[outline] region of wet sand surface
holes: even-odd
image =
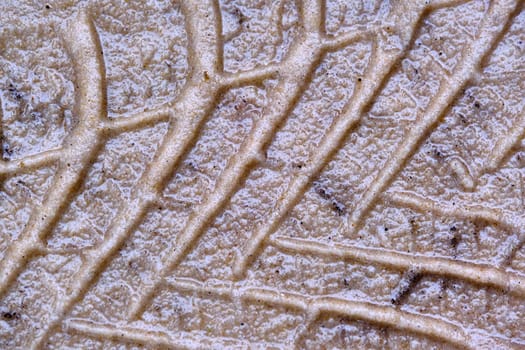
[[[363,349],[500,349],[525,348],[525,142],[525,2],[514,0],[353,1],[321,0],[48,1],[8,0],[0,3],[0,349],[156,349],[160,348]]]

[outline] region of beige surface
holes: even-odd
[[[345,1],[341,0],[217,1],[56,1],[47,3],[4,0],[0,5],[0,89],[3,159],[0,163],[0,348],[98,349],[173,348],[412,348],[525,348],[525,277],[524,186],[525,10],[521,1]]]

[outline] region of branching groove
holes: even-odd
[[[299,347],[322,315],[333,315],[366,322],[374,326],[394,329],[464,348],[475,348],[482,343],[508,348],[524,346],[519,341],[461,325],[456,321],[407,311],[400,304],[422,274],[461,280],[478,287],[491,287],[521,300],[525,298],[525,276],[503,265],[495,266],[443,256],[433,256],[360,246],[322,243],[314,239],[301,239],[274,235],[346,140],[355,131],[398,67],[405,63],[410,48],[414,45],[423,20],[433,11],[463,5],[469,1],[451,0],[416,1],[406,0],[393,2],[388,24],[373,24],[336,35],[327,34],[327,3],[323,0],[294,1],[299,13],[298,36],[280,61],[233,73],[224,71],[222,8],[218,0],[183,0],[180,4],[188,37],[188,58],[191,68],[184,87],[175,99],[157,108],[116,118],[108,118],[106,99],[106,70],[101,42],[91,14],[83,7],[67,23],[61,35],[73,64],[76,82],[76,111],[78,122],[60,148],[48,150],[18,159],[0,161],[0,180],[52,165],[58,169],[40,207],[34,209],[20,236],[11,243],[0,263],[0,298],[5,298],[33,259],[49,255],[63,256],[73,254],[81,257],[82,265],[46,319],[41,320],[27,346],[33,349],[44,348],[55,331],[157,347],[192,348],[224,347],[244,348],[272,346],[278,348]],[[127,317],[118,324],[99,322],[71,317],[72,313],[142,222],[151,208],[159,203],[163,190],[201,135],[201,130],[226,91],[247,85],[262,83],[270,79],[276,82],[268,91],[268,103],[218,177],[215,186],[203,201],[196,205],[175,241],[175,248],[165,254],[154,277],[138,291],[128,304]],[[186,259],[253,169],[265,159],[265,152],[304,94],[326,54],[359,43],[372,44],[371,56],[351,96],[324,134],[309,160],[287,179],[285,192],[273,203],[264,223],[255,227],[250,238],[232,253],[231,281],[204,282],[170,275]],[[442,84],[426,109],[417,107],[420,114],[381,169],[369,176],[373,180],[360,196],[340,229],[347,235],[358,233],[378,201],[438,216],[483,222],[517,235],[505,261],[509,262],[525,241],[523,217],[514,213],[480,204],[456,204],[425,198],[413,192],[392,191],[389,187],[418,148],[442,121],[460,93],[469,84],[484,79],[479,69],[507,32],[513,19],[524,5],[514,0],[492,1],[480,22],[478,32],[462,50],[459,63]],[[158,124],[168,123],[168,131],[131,193],[129,201],[122,203],[99,245],[92,249],[47,247],[46,240],[67,210],[95,159],[106,143],[116,135]],[[218,298],[292,309],[304,315],[305,322],[294,333],[294,343],[260,343],[225,337],[216,338],[185,332],[144,328],[143,316],[162,287],[204,298]],[[372,265],[399,272],[406,276],[392,292],[392,306],[333,296],[299,294],[284,290],[251,287],[246,277],[263,250],[269,246],[278,251],[330,260]],[[496,171],[525,134],[525,118],[521,118],[510,131],[499,139],[483,161],[481,173]],[[478,174],[472,175],[462,161],[455,158],[449,162],[465,190],[474,191]],[[286,0],[271,5],[272,21],[282,42],[281,18],[284,14]],[[385,32],[397,41],[397,50],[387,45]]]

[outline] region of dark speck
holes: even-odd
[[[332,207],[335,212],[340,216],[341,216],[344,214],[346,209],[344,205],[339,202],[334,200],[332,203]]]
[[[8,90],[11,94],[12,97],[18,100],[20,100],[22,97],[22,95],[17,88],[15,88],[13,84],[9,84],[9,86]]]
[[[453,237],[450,241],[451,246],[454,248],[456,248],[459,242],[457,237]]]
[[[15,312],[3,312],[2,315],[3,318],[7,320],[11,320],[15,318],[17,318],[17,313]]]
[[[331,196],[330,195],[327,190],[323,187],[322,187],[317,183],[315,183],[314,186],[315,191],[321,198],[326,199],[330,199]]]
[[[477,102],[475,102],[474,105],[476,108],[480,108],[480,104]]]

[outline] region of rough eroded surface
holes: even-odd
[[[309,0],[57,1],[42,2],[6,0],[0,6],[0,349],[304,348],[309,349],[525,348],[525,114],[525,10],[523,0],[444,0],[414,1]]]

